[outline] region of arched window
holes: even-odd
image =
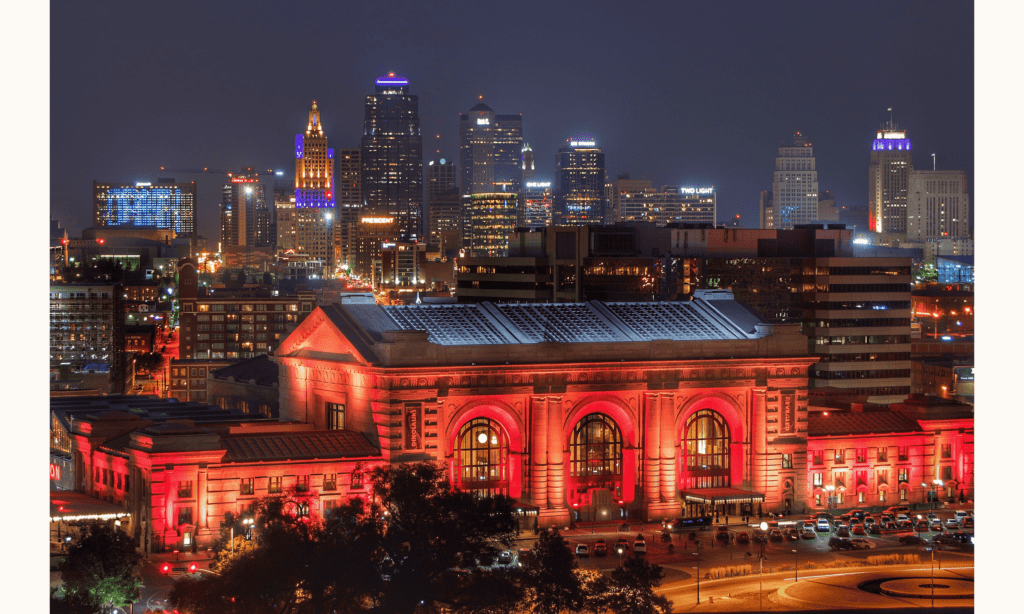
[[[620,430],[612,419],[604,414],[594,413],[586,416],[575,426],[570,445],[571,449],[570,476],[576,479],[576,483],[584,487],[588,484],[592,486],[601,485],[620,479],[622,472],[622,438]]]
[[[709,409],[703,409],[692,414],[686,423],[683,446],[685,451],[684,468],[684,488],[713,488],[730,486],[729,458],[731,441],[728,426],[721,414]]]
[[[504,431],[497,422],[487,418],[476,418],[468,422],[462,427],[456,440],[454,453],[456,487],[465,490],[471,490],[483,497],[500,494],[508,495],[508,441]]]

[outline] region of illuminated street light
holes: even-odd
[[[763,611],[763,606],[762,602],[763,596],[763,560],[765,560],[765,555],[764,555],[767,537],[768,522],[762,521],[759,526],[762,532],[765,532],[765,534],[760,542],[759,567],[759,611]]]

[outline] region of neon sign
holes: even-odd
[[[698,188],[686,187],[680,188],[680,192],[683,194],[695,194],[700,195],[709,194],[713,194],[714,190],[713,186],[711,187]]]
[[[526,188],[548,188],[551,186],[551,182],[526,182]]]
[[[489,125],[489,118],[483,117],[482,118],[478,118],[476,122],[478,126],[479,125]]]
[[[394,219],[393,217],[363,217],[360,222],[367,224],[388,224],[393,223]]]
[[[50,480],[59,481],[61,478],[61,466],[50,462],[49,466],[49,470]]]
[[[592,140],[578,140],[574,141],[570,141],[570,146],[575,147],[592,147],[596,146],[596,141]]]

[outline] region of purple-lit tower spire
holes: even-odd
[[[913,166],[911,143],[906,130],[901,128],[891,120],[879,128],[873,141],[869,167],[869,230],[875,232],[898,233],[907,233],[908,178]]]
[[[324,265],[324,276],[333,276],[336,257],[335,251],[334,230],[335,225],[334,152],[330,149],[321,123],[320,112],[314,100],[308,114],[308,121],[305,133],[296,135],[295,144],[295,204],[296,214],[295,239],[296,251],[307,254],[310,258],[322,261]]]

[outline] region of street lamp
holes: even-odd
[[[937,478],[932,481],[934,488],[932,489],[936,491],[934,498],[935,501],[939,501],[939,498],[937,494],[937,490],[944,487],[944,481]]]
[[[622,565],[623,548],[620,545],[617,549],[617,552],[619,556],[619,567],[623,566]]]
[[[795,575],[794,582],[798,582],[798,550],[794,548],[792,551],[794,553],[795,567]]]
[[[765,557],[764,553],[767,539],[768,522],[762,521],[759,526],[759,527],[764,534],[762,536],[762,540],[760,543],[759,568],[759,611],[763,611],[762,598],[763,600],[763,582],[762,578],[763,572],[763,561]]]

